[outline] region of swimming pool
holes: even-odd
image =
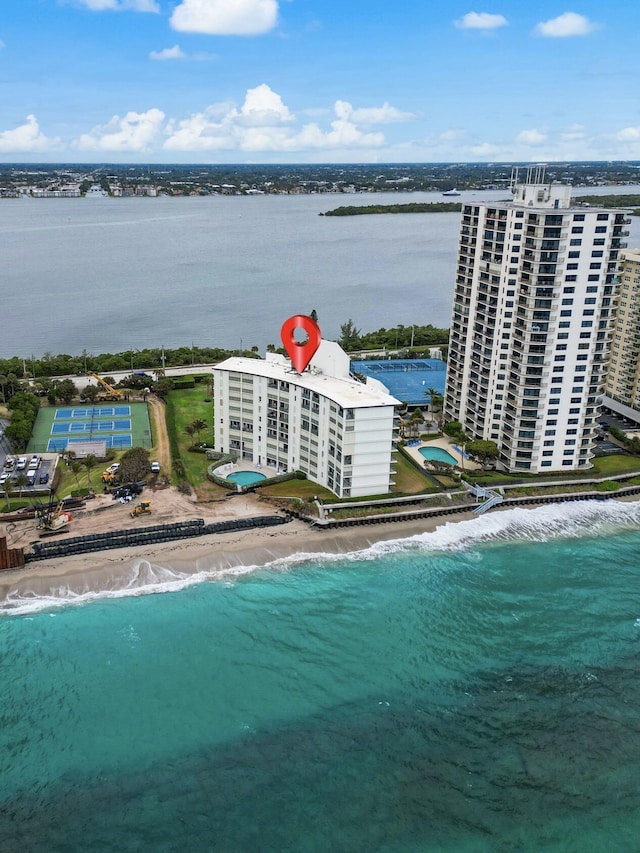
[[[230,474],[225,478],[228,480],[236,483],[240,485],[253,485],[263,480],[267,479],[263,473],[247,470],[245,471],[238,471]]]
[[[436,446],[431,447],[423,447],[419,449],[419,453],[427,460],[438,461],[453,466],[458,464],[458,461],[444,449]]]

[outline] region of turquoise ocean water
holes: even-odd
[[[638,849],[640,754],[640,505],[610,501],[505,511],[351,554],[307,556],[229,572],[206,571],[190,578],[164,566],[139,567],[120,592],[3,601],[0,628],[2,702],[0,706],[0,849],[4,851],[139,851],[625,851]]]

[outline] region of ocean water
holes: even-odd
[[[626,851],[637,849],[640,827],[638,796],[640,757],[639,599],[640,505],[610,501],[503,511],[344,555],[303,555],[261,566],[223,571],[202,564],[193,578],[165,566],[140,565],[119,591],[16,598],[1,603],[0,844],[3,853],[77,851],[421,851]]]

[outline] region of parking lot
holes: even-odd
[[[58,454],[39,455],[9,454],[3,454],[2,465],[0,472],[0,488],[4,491],[5,485],[8,481],[12,481],[12,491],[23,492],[49,493],[58,460]]]

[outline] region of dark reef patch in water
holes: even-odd
[[[6,801],[0,815],[0,846],[5,853],[28,850],[32,853],[85,850],[100,851],[299,851],[498,850],[581,849],[579,831],[587,834],[611,818],[611,802],[615,801],[615,826],[607,836],[613,844],[630,839],[637,828],[637,777],[640,748],[640,683],[636,659],[614,667],[573,672],[556,667],[478,675],[472,690],[458,688],[459,701],[450,707],[435,706],[427,696],[344,705],[299,724],[257,733],[248,730],[242,739],[223,748],[210,748],[130,774],[101,774],[91,778],[61,778],[57,784]],[[570,831],[573,847],[559,847]]]

